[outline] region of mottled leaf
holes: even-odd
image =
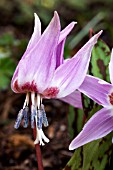
[[[78,109],[71,106],[69,106],[68,121],[68,130],[70,138],[70,139],[74,139],[72,138],[79,133],[82,127],[83,123],[83,121],[84,113],[82,109]]]
[[[99,39],[97,43],[93,49],[92,54],[91,65],[91,69],[90,67],[89,73],[90,73],[95,76],[103,79],[107,81],[109,81],[109,73],[108,66],[110,59],[110,55],[111,53],[109,48],[105,42],[100,39]]]
[[[82,147],[78,148],[74,153],[72,157],[64,169],[65,170],[111,170],[109,169],[110,165],[110,161],[113,147],[111,138],[112,140],[113,133],[110,134],[104,138],[91,142],[87,144]]]

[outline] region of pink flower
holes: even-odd
[[[74,57],[65,61],[63,57],[65,40],[67,36],[74,26],[76,22],[73,22],[67,26],[64,30],[60,31],[60,23],[58,15],[56,11],[50,23],[42,35],[41,34],[41,24],[39,18],[35,13],[35,25],[33,34],[30,40],[26,50],[16,69],[12,79],[11,85],[12,89],[15,93],[26,93],[26,98],[23,107],[20,111],[18,115],[17,120],[15,124],[15,128],[19,127],[22,117],[24,117],[24,127],[27,127],[28,123],[28,117],[27,115],[29,102],[29,98],[31,95],[31,103],[32,101],[31,110],[31,125],[34,129],[34,121],[36,121],[37,131],[37,137],[35,141],[35,144],[39,142],[44,145],[42,138],[46,142],[50,141],[45,136],[42,130],[42,122],[46,127],[48,124],[45,112],[44,107],[42,103],[43,98],[49,98],[47,99],[53,98],[60,99],[72,104],[78,107],[82,107],[80,93],[75,91],[79,87],[83,81],[87,72],[88,67],[91,55],[92,49],[101,33],[101,31],[90,39],[78,52]],[[74,100],[73,96],[77,96],[78,98]]]
[[[94,140],[100,139],[108,134],[112,131],[113,131],[113,51],[112,49],[111,59],[109,65],[109,69],[111,84],[105,81],[95,77],[88,75],[87,75],[82,84],[79,88],[80,91],[85,94],[93,100],[104,107],[99,111],[95,113],[85,125],[80,133],[71,143],[69,147],[70,151],[71,150],[75,149],[85,144]]]

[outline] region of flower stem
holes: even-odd
[[[41,149],[39,144],[37,144],[35,145],[36,153],[36,157],[38,165],[38,170],[44,170],[42,160]],[[36,125],[33,129],[34,141],[36,138]]]

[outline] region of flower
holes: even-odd
[[[36,122],[37,135],[34,143],[40,143],[40,145],[44,145],[43,139],[45,142],[49,142],[49,140],[44,134],[42,130],[42,123],[44,126],[48,126],[48,123],[45,111],[42,102],[43,98],[49,98],[47,99],[53,98],[60,99],[72,104],[75,106],[82,107],[81,102],[80,93],[75,91],[79,87],[83,81],[87,71],[90,59],[92,49],[96,42],[102,31],[101,31],[90,39],[78,52],[73,58],[66,60],[63,59],[64,44],[67,36],[74,26],[76,22],[73,22],[66,27],[65,29],[60,32],[60,23],[58,15],[56,11],[50,23],[42,35],[41,34],[41,24],[39,18],[35,13],[35,25],[33,34],[29,42],[26,50],[16,69],[12,79],[11,85],[12,89],[15,93],[26,93],[26,98],[23,107],[20,111],[17,117],[17,120],[15,124],[15,128],[18,128],[23,117],[24,117],[23,127],[28,127],[28,108],[30,98],[31,100],[31,127],[34,128],[34,122]],[[74,103],[73,96],[77,96],[78,98]],[[77,100],[77,105],[76,103]]]
[[[101,138],[105,136],[110,133],[113,129],[113,51],[112,49],[111,57],[109,65],[109,69],[111,84],[105,81],[95,77],[88,75],[86,77],[83,82],[83,83],[79,88],[80,91],[96,102],[104,107],[93,115],[88,122],[84,125],[83,129],[79,134],[71,143],[69,147],[70,151],[71,150],[75,149],[87,143]]]

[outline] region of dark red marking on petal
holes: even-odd
[[[38,91],[37,86],[35,82],[34,83],[34,79],[31,84],[31,91],[39,92]]]
[[[21,86],[22,91],[30,91],[31,87],[30,83],[28,82],[27,82]]]
[[[21,89],[18,84],[18,80],[17,79],[14,83],[14,86],[13,84],[14,88],[13,86],[14,89],[16,92],[21,93]]]
[[[19,86],[18,81],[17,79],[14,83],[14,88],[16,92],[21,93],[31,92],[35,92],[38,93],[38,91],[36,83],[33,81],[32,82],[32,83],[27,82],[21,86]]]
[[[48,88],[43,92],[43,96],[49,98],[55,98],[59,92],[59,89],[56,87],[50,87],[52,88]]]
[[[109,100],[112,105],[113,105],[113,91],[109,96]]]
[[[33,80],[31,84],[28,82],[27,82],[23,85],[21,87],[22,90],[28,92],[34,92],[38,93],[38,91],[36,83],[35,83]]]

